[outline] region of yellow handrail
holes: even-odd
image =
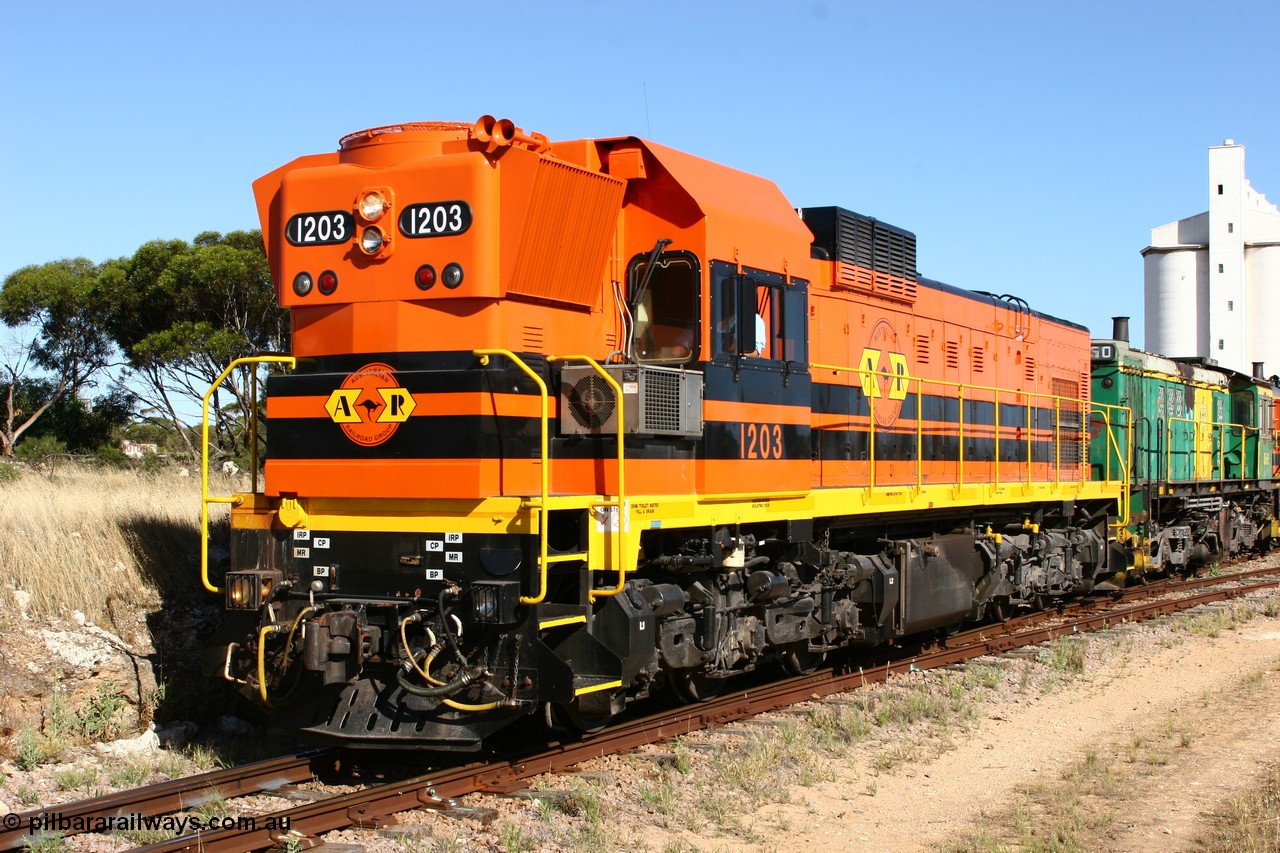
[[[1031,395],[1027,394],[1024,417],[1027,448],[1026,463],[1026,482],[1027,486],[1031,486],[1032,480],[1034,447],[1032,422],[1033,414],[1031,399]]]
[[[876,443],[875,426],[876,422],[875,415],[875,406],[876,396],[872,395],[868,395],[869,414],[868,418],[869,422],[869,452],[868,456],[869,464],[869,486],[874,488],[876,484],[876,460],[875,447]]]
[[[621,386],[595,359],[585,355],[548,356],[548,362],[563,361],[581,361],[586,363],[612,387],[618,403],[617,428],[617,501],[602,500],[591,505],[606,508],[616,503],[618,511],[617,529],[615,538],[618,579],[615,587],[597,590],[592,587],[588,593],[588,602],[594,602],[596,598],[618,595],[625,585],[627,551],[625,547],[626,529],[628,525],[625,480],[625,399]]]
[[[917,383],[916,394],[916,411],[917,415],[916,422],[917,443],[916,454],[916,468],[917,480],[916,487],[918,496],[923,490],[923,467],[922,462],[923,448],[922,383]]]
[[[210,497],[209,492],[209,407],[210,399],[217,389],[236,367],[249,364],[274,363],[286,364],[291,369],[296,366],[296,360],[291,356],[267,356],[246,357],[233,360],[216,378],[204,395],[202,415],[201,474],[202,504],[201,529],[201,577],[204,588],[212,593],[222,593],[222,588],[214,586],[209,579],[208,553],[209,539],[209,504],[214,503],[234,503],[235,497]],[[252,401],[255,408],[252,419],[251,456],[254,489],[256,493],[257,452],[256,431],[256,393]]]
[[[1104,450],[1103,477],[1105,482],[1112,482],[1110,466],[1111,450],[1114,450],[1120,470],[1122,487],[1120,503],[1121,512],[1118,521],[1111,526],[1128,527],[1131,515],[1131,486],[1129,473],[1132,469],[1133,438],[1131,430],[1132,408],[1092,402],[1090,407],[1101,410],[1107,437]],[[1127,451],[1121,447],[1115,435],[1120,428],[1130,432],[1129,440],[1126,444]],[[1111,410],[1125,413],[1124,423],[1113,426],[1111,420]]]
[[[858,375],[869,406],[869,485],[876,486],[875,458],[875,411],[877,394],[868,393],[878,378],[886,378],[898,382],[916,382],[917,460],[917,489],[922,488],[922,391],[924,383],[956,389],[959,408],[959,446],[957,470],[958,485],[964,485],[965,391],[992,391],[995,401],[994,431],[998,447],[1001,426],[998,399],[1001,392],[1026,396],[1027,484],[1032,482],[1033,458],[1032,397],[1053,401],[1055,412],[1054,437],[1054,481],[1061,484],[1061,414],[1063,401],[1083,408],[1087,400],[1037,392],[953,382],[944,380],[894,374],[886,370],[881,371],[837,365],[815,363],[810,366],[813,371],[827,370]],[[1084,474],[1088,462],[1085,450],[1088,445],[1082,445],[1080,463],[1082,474],[1081,483],[1086,481]],[[1087,431],[1082,424],[1080,428],[1083,442],[1087,441]],[[995,486],[998,485],[998,457],[997,453]]]
[[[994,447],[994,486],[998,491],[1000,484],[1000,467],[1001,463],[1000,442],[1001,431],[1000,414],[1000,404],[999,397],[1000,391],[998,388],[994,393],[994,422],[995,426]]]
[[[1055,444],[1055,484],[1060,485],[1061,479],[1061,398],[1054,396],[1055,413],[1054,422]]]
[[[523,604],[539,604],[545,599],[547,589],[548,559],[547,507],[549,495],[548,391],[545,382],[521,359],[511,351],[504,349],[476,349],[473,354],[480,357],[481,366],[488,365],[491,356],[504,356],[536,382],[540,394],[540,498],[538,507],[539,525],[539,588],[536,596],[520,596],[519,601]]]

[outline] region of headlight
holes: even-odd
[[[474,622],[489,624],[515,624],[517,620],[516,613],[519,605],[520,585],[518,581],[482,581],[471,585],[471,614]]]
[[[363,195],[359,200],[358,209],[359,214],[365,221],[372,222],[381,217],[388,207],[387,201],[382,194],[376,191],[372,191]]]
[[[281,572],[272,570],[255,570],[243,572],[227,573],[225,589],[226,601],[225,605],[228,610],[257,610],[268,600],[272,591],[282,580]]]
[[[377,227],[367,227],[362,233],[360,243],[362,250],[367,254],[372,255],[380,251],[384,243],[382,233]]]
[[[299,272],[295,277],[293,281],[293,289],[296,294],[301,297],[307,296],[312,291],[313,281],[311,275],[306,272]]]

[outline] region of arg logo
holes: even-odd
[[[371,363],[347,376],[340,387],[331,393],[325,404],[325,409],[332,421],[340,425],[347,437],[357,444],[369,447],[378,445],[388,440],[403,422],[407,420],[416,407],[412,394],[399,385],[392,368],[385,363]]]
[[[862,392],[871,400],[876,424],[881,427],[891,427],[897,422],[904,401],[908,395],[911,379],[905,353],[891,351],[897,339],[896,332],[887,320],[881,318],[873,328],[868,344],[862,351],[860,362]]]

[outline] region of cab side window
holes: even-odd
[[[783,275],[745,268],[740,274],[734,266],[715,261],[712,265],[712,356],[740,356],[765,362],[788,362],[804,364],[807,357],[807,282],[793,279],[789,287]]]
[[[654,262],[652,271],[648,270],[648,256],[637,256],[631,263],[628,276],[633,318],[632,350],[638,361],[676,365],[689,363],[698,356],[700,284],[700,271],[697,258],[688,252],[665,252]]]

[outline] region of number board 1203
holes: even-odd
[[[286,238],[293,246],[333,245],[347,242],[355,235],[354,218],[351,213],[339,210],[334,211],[304,212],[295,214],[288,220],[285,231]]]
[[[400,233],[409,238],[422,238],[459,235],[468,230],[472,223],[472,212],[468,203],[460,200],[419,203],[407,205],[401,212],[398,219]]]

